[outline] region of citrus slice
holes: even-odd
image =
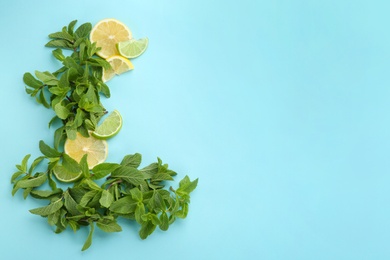
[[[93,136],[87,137],[82,136],[78,131],[75,140],[67,139],[64,145],[64,149],[65,153],[78,162],[79,162],[86,153],[87,155],[87,162],[90,169],[99,164],[105,161],[108,155],[108,143],[104,140],[97,139]]]
[[[72,182],[77,180],[81,177],[82,173],[82,171],[74,172],[69,171],[67,168],[61,165],[57,165],[53,168],[53,172],[57,179],[62,182]]]
[[[143,53],[144,53],[147,48],[148,44],[148,38],[144,38],[137,40],[133,39],[127,40],[129,41],[119,42],[117,45],[118,50],[120,55],[121,55],[128,58],[135,58],[139,56]]]
[[[92,29],[90,35],[90,39],[91,43],[96,42],[97,47],[101,47],[101,50],[96,53],[103,58],[107,58],[111,56],[119,54],[116,45],[119,42],[130,40],[132,38],[132,34],[126,25],[119,21],[115,19],[105,19],[98,22]]]
[[[120,114],[116,109],[112,113],[105,118],[101,125],[98,126],[92,134],[95,137],[99,139],[107,139],[112,137],[116,135],[120,130],[122,126],[122,118]]]
[[[110,63],[111,67],[110,69],[104,69],[103,72],[102,78],[103,82],[106,82],[111,79],[116,75],[119,75],[127,71],[134,69],[134,67],[132,63],[127,59],[121,56],[117,55],[108,58],[107,61]]]

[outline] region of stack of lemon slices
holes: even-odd
[[[105,59],[110,63],[112,68],[103,71],[103,81],[105,82],[111,79],[116,75],[119,75],[134,68],[133,65],[129,59],[135,58],[141,55],[146,49],[148,45],[148,38],[144,38],[137,40],[132,38],[132,34],[128,27],[123,23],[115,19],[104,19],[97,23],[93,28],[90,34],[90,40],[92,43],[96,42],[97,47],[101,48],[97,54],[101,57]]]

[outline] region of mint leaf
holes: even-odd
[[[136,169],[131,167],[125,166],[121,166],[111,174],[111,177],[116,178],[120,178],[136,186],[141,184],[144,180],[144,177],[142,173]]]
[[[30,210],[31,213],[34,214],[42,216],[47,216],[54,213],[55,212],[60,209],[63,205],[62,199],[60,199],[54,202],[53,202],[47,206],[34,209]]]
[[[84,251],[90,247],[92,243],[92,239],[94,231],[94,223],[92,223],[94,222],[90,223],[90,231],[88,236],[82,248],[82,251]]]
[[[103,163],[96,165],[92,170],[93,174],[92,178],[93,180],[97,180],[103,178],[109,174],[113,172],[120,167],[120,165],[115,163]]]
[[[105,208],[109,208],[114,201],[114,196],[108,191],[103,189],[101,197],[99,201],[100,205]]]
[[[138,168],[141,163],[142,158],[141,154],[137,153],[130,155],[126,155],[123,159],[121,163],[121,165],[126,166],[132,167],[134,168]]]
[[[42,154],[50,158],[54,158],[62,156],[61,155],[61,153],[47,145],[42,139],[39,143],[39,148]]]
[[[31,188],[40,186],[44,183],[45,183],[47,179],[47,175],[44,173],[40,173],[39,175],[33,178],[24,180],[20,180],[17,184],[18,187],[21,188]]]
[[[34,78],[34,76],[30,73],[25,73],[23,77],[23,80],[26,85],[32,88],[36,89],[42,87],[44,85],[43,82],[40,81]]]
[[[102,231],[107,232],[121,232],[122,230],[121,226],[114,220],[108,220],[110,221],[105,220],[101,220],[96,223],[97,227],[101,229]]]

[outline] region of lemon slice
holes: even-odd
[[[118,50],[120,55],[121,55],[128,58],[135,58],[139,56],[143,53],[144,53],[147,48],[148,44],[148,38],[144,38],[137,40],[133,39],[123,42],[119,42],[117,45]]]
[[[126,25],[119,21],[115,19],[105,19],[98,22],[92,29],[90,35],[90,39],[91,43],[96,42],[97,47],[101,47],[101,50],[96,53],[103,58],[107,58],[114,55],[118,55],[119,53],[116,47],[117,43],[129,40],[132,38],[132,34]]]
[[[121,56],[117,55],[108,58],[107,61],[110,63],[111,67],[110,69],[104,69],[103,72],[102,78],[103,82],[106,82],[111,79],[116,75],[119,75],[127,71],[134,69],[134,67],[132,63],[127,59]]]
[[[95,137],[99,139],[107,139],[112,137],[116,135],[120,130],[122,126],[122,118],[120,114],[117,110],[114,110],[111,114],[106,117],[102,124],[98,126],[92,134]]]
[[[79,162],[86,153],[87,155],[87,162],[90,169],[99,164],[104,162],[108,155],[108,143],[104,140],[97,139],[93,136],[87,137],[82,136],[78,131],[75,140],[67,139],[64,145],[64,152],[72,158],[78,162]]]

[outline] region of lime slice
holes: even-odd
[[[98,126],[92,134],[95,137],[99,139],[107,139],[112,137],[116,135],[120,130],[122,126],[122,118],[120,114],[117,110],[114,110],[111,114],[106,117],[102,124]]]
[[[106,141],[97,139],[92,136],[86,137],[82,136],[78,131],[75,140],[67,139],[64,145],[64,149],[65,153],[78,162],[80,162],[83,156],[87,153],[87,162],[90,169],[99,164],[105,161],[108,155],[108,145]]]
[[[148,43],[148,38],[143,38],[138,40],[132,39],[130,40],[117,43],[117,47],[120,54],[121,55],[127,58],[135,58],[141,55],[147,49]]]
[[[57,165],[53,168],[53,172],[57,179],[62,182],[73,182],[77,180],[81,177],[82,173],[82,171],[76,172],[72,172],[70,171],[65,167],[61,165]]]

